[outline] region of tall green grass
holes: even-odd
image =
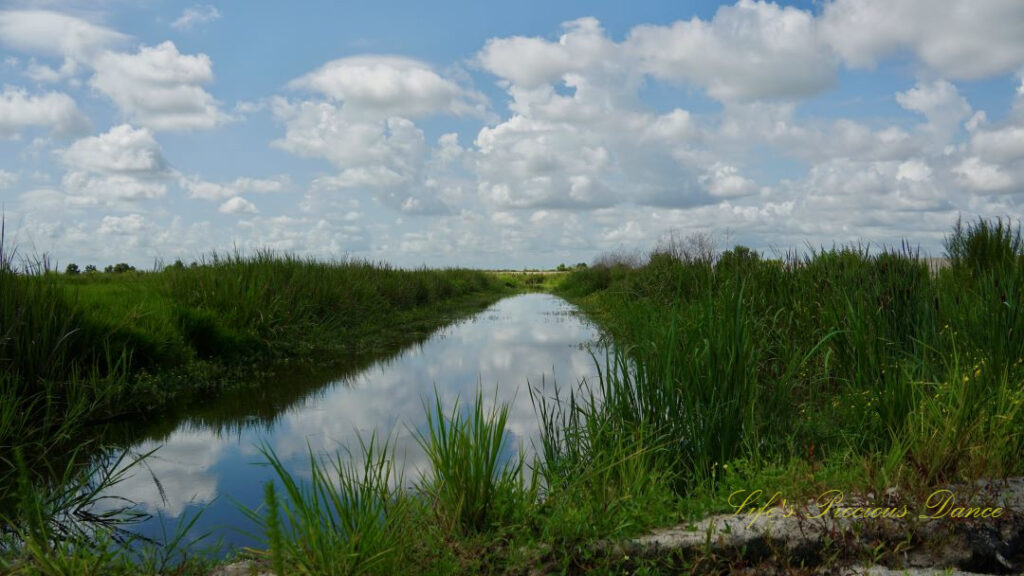
[[[221,355],[252,347],[264,352],[287,354],[306,352],[323,342],[338,342],[339,335],[347,337],[401,316],[405,312],[434,305],[456,297],[497,290],[497,279],[483,272],[464,270],[398,270],[387,265],[356,261],[326,263],[263,251],[250,256],[215,257],[202,266],[165,271],[168,288],[186,338],[200,354]]]
[[[210,562],[203,557],[208,550],[199,542],[208,536],[189,533],[198,515],[181,517],[175,532],[158,541],[139,537],[130,530],[133,524],[149,516],[136,509],[133,502],[108,495],[114,487],[136,469],[149,454],[131,455],[123,451],[109,452],[85,465],[77,458],[68,458],[61,469],[54,469],[46,481],[40,482],[37,472],[31,469],[18,449],[15,456],[16,485],[12,495],[14,506],[0,514],[0,573],[55,576],[92,575],[96,576],[147,573],[201,574],[208,570]]]
[[[68,276],[52,272],[45,259],[32,262],[17,259],[0,232],[0,531],[14,530],[22,486],[33,486],[41,495],[45,485],[67,483],[65,476],[55,473],[66,465],[86,469],[90,458],[101,451],[89,426],[106,420],[138,417],[171,404],[214,393],[238,382],[261,382],[254,376],[271,363],[283,360],[308,363],[340,356],[360,356],[392,349],[449,320],[461,309],[455,304],[492,301],[507,292],[490,273],[465,270],[402,270],[360,261],[320,262],[262,251],[250,256],[214,257],[193,267],[172,267],[160,271]],[[37,552],[48,550],[56,558],[109,565],[81,546],[44,549],[40,543]],[[15,460],[15,454],[25,455],[21,468]],[[35,546],[39,538],[23,540]]]
[[[326,463],[310,452],[310,478],[307,483],[294,477],[268,446],[260,450],[277,475],[277,483],[268,483],[265,488],[265,500],[261,509],[244,510],[263,532],[271,566],[278,575],[297,573],[330,575],[373,574],[395,574],[408,569],[409,555],[417,536],[413,530],[411,499],[402,490],[401,470],[395,464],[392,444],[372,436],[368,442],[361,443],[361,453],[345,460],[340,453]]]
[[[208,393],[233,374],[280,359],[313,359],[385,349],[410,338],[409,334],[446,320],[452,299],[493,299],[504,293],[496,278],[483,272],[464,270],[397,270],[386,265],[355,261],[325,263],[262,251],[250,256],[211,257],[210,261],[193,267],[171,267],[159,272],[66,276],[49,271],[45,261],[19,266],[0,236],[0,399],[0,460],[17,439],[68,437],[75,423],[155,410],[174,400]]]
[[[833,248],[784,262],[765,261],[741,246],[716,260],[679,258],[668,252],[655,252],[642,267],[576,271],[563,283],[564,293],[595,313],[616,337],[616,356],[599,381],[600,403],[572,395],[563,413],[586,415],[587,427],[572,419],[547,424],[562,429],[562,459],[599,462],[601,449],[621,454],[623,444],[599,438],[641,435],[653,445],[667,448],[649,466],[672,480],[678,495],[712,484],[730,462],[742,461],[751,469],[796,459],[814,462],[856,454],[870,465],[887,462],[886,475],[935,483],[1021,472],[1022,420],[1020,383],[1024,378],[1023,245],[1019,228],[1000,221],[957,224],[946,242],[948,265],[936,274],[909,245],[873,252],[864,247]],[[588,456],[574,455],[583,446]]]
[[[524,456],[512,457],[508,446],[506,426],[509,406],[495,402],[490,410],[485,410],[482,394],[478,389],[474,404],[464,414],[457,399],[448,417],[444,414],[440,395],[435,390],[434,407],[425,406],[428,430],[415,436],[430,461],[430,469],[420,488],[434,499],[441,516],[453,530],[462,533],[475,533],[485,531],[514,519],[532,499],[528,495],[533,492],[536,482],[524,480]]]

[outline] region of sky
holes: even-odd
[[[881,248],[907,241],[936,257],[957,218],[1020,218],[1024,194],[1024,2],[1014,0],[836,0],[781,2],[384,2],[359,3],[226,0],[217,2],[26,0],[0,2],[0,189],[6,242],[24,255],[47,255],[53,262],[103,265],[124,261],[142,267],[264,248],[332,261],[354,257],[401,266],[542,267],[591,261],[603,254],[646,251],[670,239],[707,232],[722,250],[740,243],[771,255],[855,243]]]

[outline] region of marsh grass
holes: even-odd
[[[495,397],[489,410],[485,408],[482,391],[478,388],[474,403],[464,412],[457,398],[449,415],[445,415],[440,394],[435,390],[433,405],[425,404],[428,431],[415,433],[417,441],[426,454],[431,467],[421,482],[420,490],[434,500],[439,518],[455,532],[466,534],[483,532],[521,518],[525,507],[532,504],[536,483],[535,478],[525,478],[525,457],[521,451],[515,456],[511,455],[506,426],[509,408],[508,404],[498,403]]]
[[[949,266],[934,275],[917,251],[906,245],[873,253],[863,246],[835,248],[785,262],[765,261],[741,246],[714,259],[680,259],[667,252],[654,252],[644,266],[574,271],[562,284],[562,292],[595,313],[616,338],[615,365],[627,368],[602,373],[600,406],[572,394],[563,414],[584,414],[599,426],[580,426],[581,418],[563,418],[560,444],[576,443],[577,448],[562,448],[558,458],[578,460],[579,447],[621,452],[621,443],[596,439],[634,432],[669,448],[650,466],[672,480],[677,494],[707,493],[729,465],[765,469],[789,462],[806,461],[817,467],[832,459],[861,459],[865,464],[852,467],[850,482],[865,484],[873,473],[905,482],[936,483],[1020,473],[1022,415],[1019,383],[1024,377],[1024,323],[1022,290],[1024,246],[1019,230],[1002,221],[957,224],[946,243]]]
[[[554,544],[568,550],[567,559],[593,539],[629,536],[650,525],[665,521],[676,508],[677,500],[671,489],[674,479],[673,456],[666,435],[660,435],[646,421],[623,427],[621,421],[608,417],[609,412],[602,405],[601,396],[584,381],[565,396],[556,385],[549,390],[544,386],[530,388],[532,401],[540,420],[541,459],[538,466],[542,487],[538,517],[538,528],[541,541]],[[606,364],[604,374],[623,369]],[[624,380],[615,380],[620,386]]]
[[[368,355],[411,340],[448,320],[464,308],[497,299],[507,291],[490,273],[465,270],[403,270],[361,261],[320,262],[264,251],[248,256],[213,256],[193,267],[170,267],[159,271],[71,275],[57,274],[46,259],[19,259],[0,231],[0,530],[22,543],[18,551],[5,550],[4,559],[25,563],[27,572],[115,573],[114,564],[127,562],[128,543],[117,530],[94,532],[89,546],[81,533],[70,542],[56,531],[65,524],[36,529],[31,510],[46,518],[86,512],[71,499],[54,497],[54,490],[83,490],[78,476],[68,476],[68,470],[86,470],[102,453],[90,425],[111,420],[143,417],[147,413],[205,397],[258,378],[264,367],[276,362],[307,363],[340,355]],[[154,572],[184,563],[174,552],[198,547],[186,533],[195,519],[190,517],[175,533],[165,535],[170,545],[131,555],[134,564]],[[107,547],[126,549],[108,556]],[[91,518],[92,524],[108,522],[107,518]]]
[[[34,575],[112,575],[144,573],[202,573],[211,563],[202,556],[210,550],[201,543],[208,536],[191,533],[199,514],[181,518],[174,532],[164,534],[160,540],[147,539],[132,532],[132,527],[149,516],[127,499],[109,495],[123,479],[136,472],[149,454],[130,454],[124,451],[111,451],[101,458],[87,459],[68,457],[61,469],[53,470],[44,481],[40,481],[38,471],[30,469],[20,450],[15,450],[16,488],[8,497],[13,500],[10,512],[0,513],[0,566],[6,573]]]
[[[392,443],[374,436],[360,444],[361,452],[353,457],[339,453],[332,459],[322,459],[309,452],[310,478],[306,481],[296,478],[269,447],[263,446],[260,451],[275,473],[277,482],[266,484],[263,508],[244,510],[264,534],[270,564],[277,574],[394,574],[403,570],[416,537],[412,530],[410,497],[402,491],[401,470],[396,467]]]
[[[614,337],[615,345],[599,363],[599,379],[569,388],[530,388],[541,429],[537,461],[508,453],[507,406],[486,402],[479,389],[471,405],[445,408],[438,393],[425,407],[428,426],[416,435],[432,466],[413,490],[404,489],[391,441],[372,436],[356,453],[325,459],[309,454],[309,479],[298,478],[265,446],[262,453],[276,474],[261,508],[246,512],[264,534],[267,565],[281,573],[524,572],[523,561],[559,572],[615,571],[595,550],[595,544],[703,513],[728,511],[727,496],[732,489],[777,488],[792,498],[813,497],[828,489],[881,493],[894,486],[913,499],[935,485],[1024,473],[1024,313],[1024,247],[1019,226],[981,220],[955,226],[946,243],[948,267],[934,272],[910,245],[874,251],[862,246],[837,247],[772,262],[740,246],[715,256],[671,243],[643,259],[614,259],[560,276],[557,290],[592,314]],[[255,355],[314,357],[347,349],[341,345],[381,323],[399,322],[460,295],[502,290],[496,278],[467,271],[402,271],[358,262],[330,265],[263,253],[250,257],[215,257],[201,266],[133,277],[139,284],[57,279],[0,269],[2,328],[0,438],[56,432],[67,437],[109,399],[92,388],[132,389],[138,369],[178,358],[193,362],[244,362]],[[101,548],[59,544],[46,524],[26,515],[20,540],[29,544],[13,560],[47,573],[88,571],[120,563]],[[18,510],[50,510],[33,487],[17,491]],[[75,338],[82,333],[108,334],[101,347],[82,347]],[[40,330],[40,348],[16,343]],[[61,414],[80,414],[64,425]]]

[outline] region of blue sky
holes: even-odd
[[[0,2],[0,197],[9,234],[24,252],[85,264],[192,260],[216,251],[270,248],[323,258],[357,257],[409,266],[551,267],[561,262],[590,261],[602,253],[650,249],[669,237],[709,231],[724,249],[739,242],[771,254],[794,248],[855,242],[889,245],[906,238],[935,256],[956,217],[1020,217],[1024,168],[1024,4],[1016,0],[953,0],[941,11],[930,1],[713,2],[391,3],[147,2],[47,0]]]

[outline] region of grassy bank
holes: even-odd
[[[1019,229],[1000,222],[980,221],[955,228],[947,238],[947,266],[936,273],[908,246],[872,253],[860,248],[840,248],[775,262],[740,247],[718,255],[676,244],[657,249],[643,262],[616,263],[613,259],[533,283],[550,287],[583,308],[614,337],[615,350],[603,359],[599,381],[558,387],[536,383],[531,391],[542,432],[537,461],[504,460],[507,408],[488,404],[481,394],[464,409],[443,410],[441,399],[425,407],[430,425],[418,436],[433,469],[404,491],[391,439],[373,436],[330,461],[311,456],[309,477],[294,477],[268,448],[262,452],[278,479],[265,487],[264,505],[248,512],[261,527],[265,549],[254,554],[256,566],[276,574],[507,573],[724,573],[732,566],[712,557],[629,558],[606,544],[658,526],[689,521],[714,512],[733,512],[728,495],[737,490],[779,492],[793,502],[831,491],[888,496],[887,504],[919,508],[933,487],[1024,474],[1024,359],[1024,246]],[[264,353],[275,353],[259,330],[271,330],[260,317],[222,305],[224,328],[213,342],[232,342],[231,351],[263,346]],[[105,559],[96,573],[135,573],[135,565],[120,556]],[[76,562],[73,551],[39,545],[44,557]],[[896,553],[879,544],[864,561],[876,562]],[[29,573],[45,562],[28,550]],[[183,572],[204,570],[201,564],[176,564]],[[166,293],[180,295],[173,281]]]
[[[74,396],[74,388],[82,381],[115,413],[147,411],[181,395],[191,395],[180,374],[196,387],[219,386],[234,371],[244,374],[284,361],[321,362],[335,357],[383,350],[447,321],[460,309],[491,301],[508,292],[491,274],[466,270],[403,270],[362,262],[329,264],[264,253],[249,257],[214,258],[201,266],[168,268],[161,271],[71,275],[50,273],[15,273],[7,261],[0,272],[2,337],[0,355],[7,391],[23,408],[33,396],[46,389],[46,397]],[[114,400],[105,399],[103,389],[113,389]]]
[[[600,385],[604,403],[595,410],[614,442],[638,437],[657,447],[645,465],[670,480],[675,493],[688,498],[688,507],[727,508],[728,492],[767,485],[794,497],[815,496],[830,488],[879,494],[894,486],[918,496],[937,484],[1024,474],[1019,454],[1024,453],[1024,249],[1019,228],[984,220],[956,227],[946,240],[948,266],[932,274],[927,262],[906,246],[872,254],[861,248],[838,248],[787,261],[768,261],[741,247],[714,258],[676,244],[654,252],[643,266],[604,266],[576,272],[559,287],[562,293],[588,311],[616,336],[619,370],[607,372]],[[569,453],[566,459],[575,462],[594,457]]]
[[[41,267],[16,267],[0,245],[0,518],[0,533],[13,526],[25,494],[20,494],[18,475],[41,493],[66,485],[90,450],[91,425],[114,420],[138,421],[160,411],[231,390],[265,386],[270,373],[312,369],[345,358],[373,356],[418,339],[443,324],[486,305],[511,292],[491,274],[466,270],[403,270],[358,261],[323,263],[263,252],[250,257],[213,258],[200,265],[170,267],[157,272],[58,274]]]

